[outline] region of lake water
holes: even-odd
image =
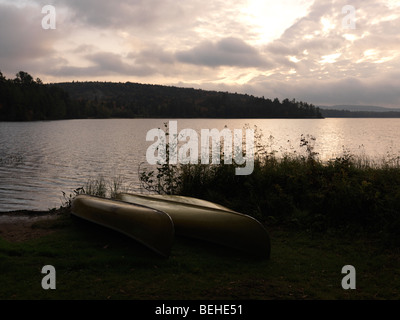
[[[60,206],[63,198],[62,193],[70,194],[75,189],[84,185],[89,179],[119,177],[123,178],[124,186],[134,190],[139,188],[138,170],[141,163],[142,168],[147,165],[146,150],[153,143],[145,141],[147,132],[154,128],[163,128],[168,119],[107,119],[105,120],[75,120],[19,123],[11,122],[0,122],[0,212],[15,210],[45,210]],[[196,130],[216,128],[221,131],[225,125],[230,129],[243,129],[247,123],[252,129],[256,125],[261,131],[270,151],[275,150],[279,153],[286,152],[301,152],[300,144],[301,134],[316,137],[314,149],[323,160],[342,155],[344,150],[374,158],[400,155],[400,119],[343,119],[329,118],[324,119],[170,119],[177,121],[178,131],[187,128]]]

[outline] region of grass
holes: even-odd
[[[316,237],[306,232],[294,232],[285,228],[270,228],[272,251],[270,260],[259,260],[225,248],[187,238],[176,237],[171,255],[168,259],[161,258],[131,239],[107,229],[66,214],[58,219],[36,224],[36,228],[54,228],[56,232],[40,238],[19,243],[10,243],[0,238],[0,299],[133,299],[137,300],[214,299],[251,299],[258,300],[281,299],[391,299],[396,300],[400,298],[400,255],[394,251],[386,251],[367,238],[337,238],[326,234]],[[349,263],[356,268],[357,290],[344,290],[341,286],[341,268]],[[56,290],[43,290],[41,286],[41,268],[45,265],[53,265],[56,270]]]

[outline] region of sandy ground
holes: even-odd
[[[15,242],[19,242],[43,236],[54,232],[54,230],[39,227],[35,227],[35,223],[46,220],[51,219],[55,219],[58,215],[53,213],[52,215],[48,212],[26,211],[16,211],[14,212],[0,213],[0,237],[8,241]]]

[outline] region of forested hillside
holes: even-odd
[[[225,118],[322,118],[320,110],[314,105],[299,101],[286,99],[280,102],[277,98],[273,100],[266,98],[234,93],[210,91],[188,88],[133,83],[87,82],[75,82],[48,84],[43,84],[40,79],[35,80],[27,73],[20,70],[15,79],[7,79],[0,73],[0,121],[20,121],[62,119],[83,118]]]
[[[74,112],[75,105],[64,90],[58,87],[44,85],[40,79],[34,80],[32,76],[25,72],[21,71],[17,74],[15,79],[6,79],[0,71],[0,121],[21,121],[40,120],[63,119],[71,117]]]
[[[309,118],[320,117],[319,109],[310,104],[287,99],[281,102],[277,99],[273,100],[246,95],[224,92],[208,91],[197,89],[155,85],[149,85],[133,83],[83,82],[75,82],[73,83],[61,83],[55,84],[69,93],[72,99],[87,103],[81,105],[81,110],[86,108],[88,114],[95,112],[102,116],[125,117],[151,117],[198,118],[202,117],[209,118],[295,118],[300,117]]]

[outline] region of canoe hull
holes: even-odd
[[[269,234],[259,221],[247,215],[242,214],[216,204],[203,200],[194,198],[178,196],[158,195],[149,195],[121,193],[116,198],[126,202],[145,205],[162,211],[168,213],[174,224],[176,234],[195,238],[208,241],[237,249],[258,256],[269,258],[270,254],[270,241]]]
[[[140,205],[128,203],[116,200],[107,199],[85,195],[78,195],[73,201],[71,210],[72,214],[81,218],[117,231],[130,237],[141,243],[164,257],[168,257],[172,246],[174,235],[174,225],[169,215],[164,212],[151,208]]]

